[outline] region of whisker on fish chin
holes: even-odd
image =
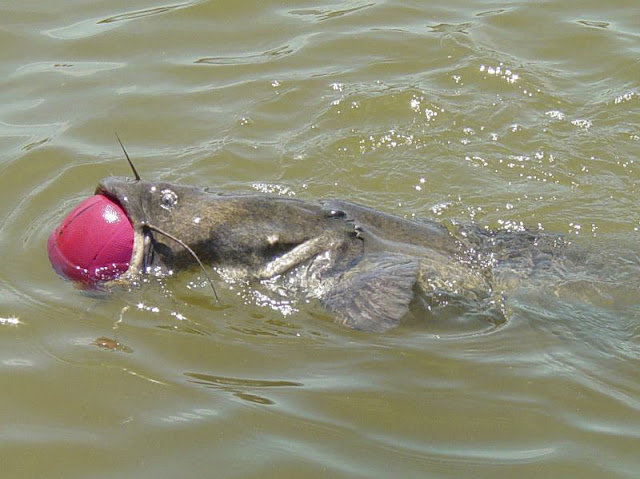
[[[212,280],[207,271],[204,265],[195,252],[188,245],[178,238],[171,234],[165,231],[158,227],[144,221],[144,226],[172,240],[180,245],[185,248],[198,263],[205,275],[213,291],[216,301],[220,304],[220,300],[218,296]]]

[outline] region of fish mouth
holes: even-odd
[[[152,248],[152,240],[150,232],[146,226],[144,221],[140,221],[132,212],[129,206],[131,201],[126,196],[118,194],[107,187],[101,181],[93,194],[104,196],[118,205],[127,217],[133,228],[134,235],[133,242],[132,255],[127,270],[122,274],[112,280],[105,282],[105,286],[124,284],[130,282],[149,270],[153,253]]]
[[[104,196],[115,203],[123,210],[134,227],[135,225],[133,220],[126,205],[127,201],[123,202],[123,198],[119,197],[117,194],[112,192],[108,189],[100,184],[95,188],[94,194]]]

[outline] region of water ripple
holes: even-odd
[[[223,65],[231,65],[252,64],[268,62],[272,60],[287,56],[295,52],[295,49],[288,45],[284,45],[259,53],[251,53],[237,56],[217,57],[206,57],[198,59],[193,63],[200,64]]]
[[[376,5],[375,3],[368,3],[366,4],[358,5],[351,8],[339,9],[304,9],[290,10],[288,14],[299,16],[312,18],[314,21],[321,22],[340,17],[372,7]]]
[[[201,3],[201,1],[195,1],[178,4],[142,9],[114,15],[104,18],[91,18],[62,27],[46,30],[42,33],[57,39],[70,40],[86,38],[101,34],[125,24],[130,21],[175,11],[182,9]]]

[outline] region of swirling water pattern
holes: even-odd
[[[0,342],[4,415],[0,423],[2,471],[5,477],[524,477],[638,478],[640,433],[640,206],[640,88],[638,82],[639,20],[636,2],[348,1],[138,3],[51,1],[34,8],[19,3],[1,6],[0,209]],[[485,328],[469,317],[411,321],[383,336],[341,329],[311,307],[273,298],[244,286],[218,284],[223,306],[215,304],[199,273],[186,273],[105,297],[84,296],[51,272],[44,247],[48,234],[72,206],[92,192],[99,177],[128,174],[113,132],[119,132],[144,177],[205,185],[226,191],[251,190],[308,198],[338,196],[397,214],[508,229],[535,228],[561,232],[590,254],[590,263],[554,282],[531,285],[510,298],[511,319],[500,328]]]

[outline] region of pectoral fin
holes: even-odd
[[[365,256],[356,266],[344,273],[331,290],[320,297],[320,303],[335,316],[335,322],[360,330],[375,332],[382,332],[396,326],[409,309],[409,304],[413,297],[413,287],[417,279],[419,265],[417,259],[401,254],[379,254],[365,255]]]

